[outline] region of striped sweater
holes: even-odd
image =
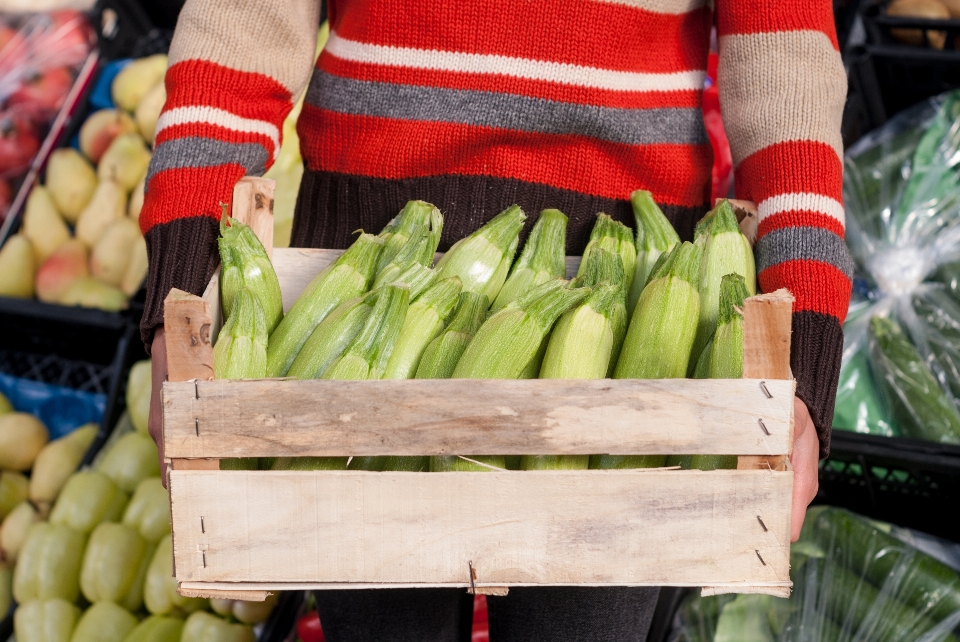
[[[150,254],[148,297],[142,328],[146,342],[162,319],[162,300],[171,287],[201,293],[218,261],[216,243],[219,212],[239,177],[264,173],[279,152],[281,123],[305,87],[306,101],[297,126],[306,167],[293,228],[293,246],[346,247],[358,228],[377,232],[411,197],[436,203],[447,217],[441,249],[516,201],[531,215],[527,229],[543,207],[557,207],[570,216],[568,253],[581,252],[598,210],[632,224],[628,195],[640,187],[651,191],[683,238],[692,238],[694,224],[708,208],[713,157],[700,110],[712,25],[718,31],[720,101],[733,155],[737,196],[758,203],[760,220],[756,253],[761,291],[786,287],[796,296],[792,362],[800,396],[808,406],[827,452],[852,269],[843,239],[841,115],[846,89],[829,0],[798,2],[761,0],[502,0],[498,2],[329,0],[331,35],[315,66],[313,59],[320,0],[186,0],[171,49],[165,109],[160,119],[141,222]]]

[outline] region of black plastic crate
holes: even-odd
[[[950,518],[950,508],[960,503],[960,447],[911,439],[882,437],[835,430],[832,437],[830,457],[820,465],[820,490],[814,503],[840,506],[870,517],[915,529],[960,543],[960,523]]]
[[[888,16],[884,12],[890,0],[868,0],[860,9],[867,42],[853,54],[857,56],[866,55],[875,80],[871,95],[864,95],[865,102],[880,105],[889,116],[924,99],[960,86],[960,20],[933,20]],[[927,44],[915,45],[901,43],[890,32],[895,29],[918,29]],[[928,46],[927,31],[943,32],[945,36],[944,48],[939,50]]]

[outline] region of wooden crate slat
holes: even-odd
[[[530,380],[526,381],[426,380],[351,382],[285,380],[168,382],[163,385],[166,455],[172,458],[464,454],[732,454],[777,455],[789,452],[793,404],[793,381],[765,381],[772,398],[767,398],[758,380],[673,380]]]
[[[173,471],[170,476],[173,519],[178,528],[175,543],[177,578],[180,582],[315,583],[335,582],[440,585],[463,585],[469,582],[469,562],[477,570],[477,581],[486,585],[536,584],[789,586],[789,512],[792,472],[732,471],[567,471],[483,473],[432,473]]]

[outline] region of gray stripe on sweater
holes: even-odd
[[[757,242],[755,252],[758,271],[790,260],[811,260],[831,264],[852,280],[854,264],[843,238],[828,230],[816,227],[803,226],[782,228],[768,233]]]
[[[318,108],[340,113],[416,121],[455,123],[519,131],[561,135],[581,135],[612,142],[631,145],[668,144],[705,144],[709,143],[700,108],[621,109],[554,101],[511,94],[365,81],[345,78],[314,70],[305,101]]]
[[[185,137],[166,141],[157,146],[149,167],[147,181],[148,185],[154,174],[168,169],[212,167],[227,164],[238,164],[243,166],[247,175],[263,175],[270,154],[263,145],[258,143],[230,143],[211,138],[193,137]]]

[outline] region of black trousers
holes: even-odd
[[[645,642],[660,588],[522,587],[511,589],[505,597],[488,597],[491,642]],[[317,591],[315,595],[318,611],[327,642],[464,642],[470,639],[473,598],[462,589],[376,589]]]

